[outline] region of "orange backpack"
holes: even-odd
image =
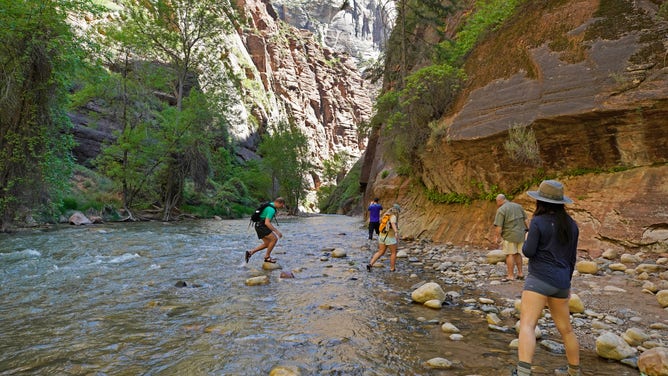
[[[391,228],[390,221],[391,215],[389,214],[384,214],[380,222],[379,229],[380,233],[388,233]]]

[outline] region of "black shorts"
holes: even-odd
[[[272,233],[272,230],[267,227],[263,222],[257,222],[255,225],[255,230],[259,239],[262,239]]]

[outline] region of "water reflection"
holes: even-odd
[[[63,227],[56,230],[0,236],[0,281],[3,287],[0,309],[0,374],[15,374],[128,375],[267,375],[275,365],[295,366],[305,375],[505,375],[516,354],[507,348],[512,335],[488,331],[484,318],[463,313],[460,305],[436,311],[410,303],[410,286],[419,281],[407,277],[420,268],[401,260],[398,273],[391,274],[382,268],[369,274],[363,268],[372,252],[359,219],[340,216],[323,216],[279,221],[284,235],[273,252],[285,270],[294,270],[295,279],[279,279],[279,273],[261,270],[262,258],[256,255],[247,266],[243,261],[243,252],[259,243],[247,220],[166,223],[113,224],[90,227]],[[638,372],[603,363],[590,356],[598,369],[587,375],[632,375]],[[452,342],[441,331],[439,324],[449,320],[465,332],[464,341]],[[453,370],[429,370],[423,363],[432,357],[444,357],[458,362]],[[349,257],[322,261],[323,248],[344,247]],[[268,274],[271,283],[264,286],[245,286],[246,278]],[[560,356],[543,362],[546,374],[564,361]],[[472,296],[478,293],[451,284],[443,288]],[[185,281],[189,287],[175,288],[177,281]]]

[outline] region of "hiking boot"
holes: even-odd
[[[571,368],[570,371],[568,366],[564,366],[557,369],[555,369],[555,375],[568,376],[581,376],[582,374],[580,368],[574,369]]]

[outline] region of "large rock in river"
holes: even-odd
[[[412,292],[411,297],[413,301],[420,303],[424,303],[431,300],[438,300],[442,302],[445,301],[446,295],[444,291],[438,283],[432,282],[428,282],[418,288]]]

